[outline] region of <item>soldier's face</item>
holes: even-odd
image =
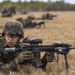
[[[31,18],[28,20],[33,21],[33,19]]]
[[[16,46],[17,43],[19,39],[19,37],[15,35],[11,35],[7,34],[5,36],[6,43],[9,47],[13,47]]]

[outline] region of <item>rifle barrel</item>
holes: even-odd
[[[71,49],[75,49],[75,46],[71,47],[69,48]]]

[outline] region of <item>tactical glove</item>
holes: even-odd
[[[54,60],[55,56],[54,57],[54,52],[46,52],[46,56],[47,62],[52,62]]]
[[[34,57],[32,52],[30,51],[24,51],[18,55],[15,59],[18,63],[22,63],[24,61],[28,60],[32,60]]]
[[[42,60],[46,60],[48,62],[52,62],[54,60],[55,56],[54,57],[54,52],[46,52],[42,59]]]

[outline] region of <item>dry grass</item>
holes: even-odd
[[[60,12],[49,12],[56,15],[59,15],[53,20],[45,20],[46,24],[46,28],[43,28],[43,27],[39,29],[33,28],[35,29],[26,29],[24,30],[25,34],[25,38],[27,35],[30,39],[37,38],[42,38],[43,40],[43,44],[51,44],[55,41],[60,41],[65,43],[69,43],[70,44],[75,45],[75,12],[73,11],[62,12],[58,11]],[[10,73],[10,75],[66,75],[65,70],[64,58],[61,54],[60,57],[60,59],[58,63],[55,62],[55,61],[51,63],[49,63],[47,64],[47,68],[45,72],[40,69],[41,68],[37,69],[35,68],[30,65],[27,65],[23,66],[23,68],[17,73]],[[74,53],[75,51],[73,50],[71,51],[70,52],[68,56],[69,68],[69,75],[75,75],[75,53]],[[4,25],[7,20],[15,19],[19,17],[21,17],[25,18],[27,16],[25,15],[19,15],[19,14],[14,16],[11,18],[0,18],[0,25]],[[37,17],[39,17],[44,13],[46,12],[32,12],[30,13],[35,13],[33,14]],[[2,31],[1,29],[0,31]]]

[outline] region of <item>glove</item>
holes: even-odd
[[[47,62],[52,62],[54,60],[55,56],[54,57],[54,52],[46,52],[46,56]]]
[[[54,57],[54,52],[46,52],[42,59],[42,60],[46,60],[48,62],[52,62],[54,60],[55,56]]]
[[[18,55],[15,59],[17,63],[22,63],[24,61],[30,60],[34,59],[33,53],[30,51],[24,51]]]

